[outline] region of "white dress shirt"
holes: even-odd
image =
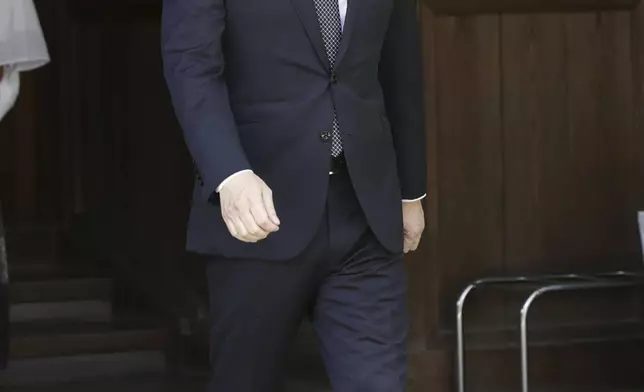
[[[342,26],[344,29],[345,18],[346,20],[347,8],[347,0],[338,0],[339,2],[340,17]]]
[[[17,98],[20,84],[19,73],[35,69],[44,65],[50,61],[49,55],[37,14],[32,0],[0,0],[0,65],[3,69],[3,76],[0,82],[0,120],[10,110]]]
[[[347,12],[347,0],[338,0],[339,4],[339,9],[342,28],[344,28]],[[246,172],[252,172],[252,170],[243,170],[233,174],[224,180],[219,186],[215,192],[219,192],[224,185],[232,178],[237,175]],[[421,200],[426,197],[426,194],[416,199],[410,200],[403,200],[403,202],[411,202]]]

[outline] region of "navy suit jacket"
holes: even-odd
[[[188,230],[188,249],[196,252],[231,257],[259,257],[265,259],[287,259],[295,256],[307,246],[317,229],[324,212],[329,178],[330,143],[334,106],[337,112],[349,174],[370,228],[382,244],[391,251],[403,249],[401,200],[418,198],[426,192],[426,149],[423,118],[420,42],[414,0],[349,0],[342,40],[334,69],[330,71],[313,0],[164,0],[162,24],[162,50],[166,79],[176,112],[198,172]],[[280,230],[257,244],[244,243],[230,236],[222,218],[215,188],[230,175],[243,169],[251,169],[271,187],[277,212],[281,222]]]

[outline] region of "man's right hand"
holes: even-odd
[[[272,191],[263,180],[250,171],[235,176],[225,183],[219,192],[222,216],[231,235],[241,241],[250,243],[254,243],[266,238],[270,233],[275,232],[279,229],[280,222],[277,216],[273,202]]]

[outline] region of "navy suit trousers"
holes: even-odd
[[[334,392],[404,392],[407,368],[407,317],[403,253],[392,253],[380,244],[369,228],[358,202],[348,175],[342,172],[331,176],[326,210],[315,237],[303,253],[289,260],[275,261],[210,257],[207,271],[209,283],[211,310],[211,359],[213,371],[209,392],[272,392],[281,390],[285,355],[303,319],[310,316],[316,331],[322,355]]]

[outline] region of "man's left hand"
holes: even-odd
[[[411,251],[415,251],[418,247],[425,227],[424,213],[421,201],[416,201],[412,202],[402,202],[404,239],[404,252],[407,253]]]

